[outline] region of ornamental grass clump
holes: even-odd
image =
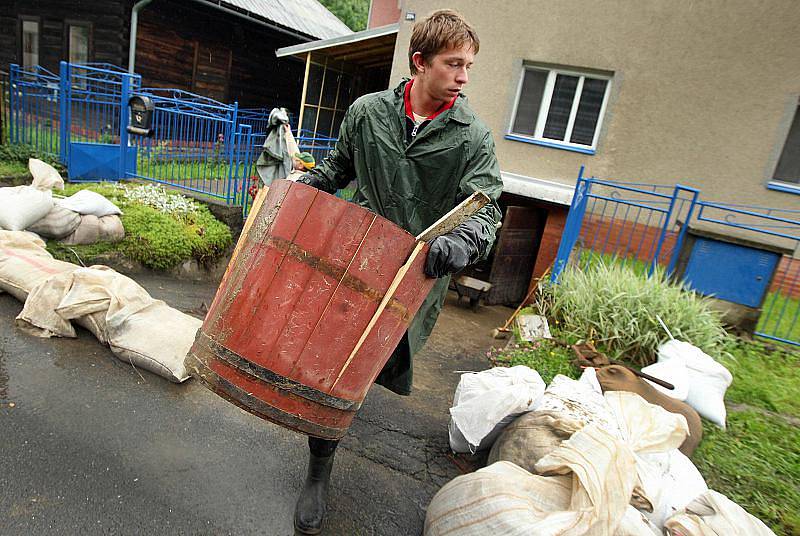
[[[561,335],[574,340],[593,340],[614,359],[624,358],[642,366],[655,362],[657,347],[668,339],[668,335],[658,322],[657,317],[661,318],[676,339],[689,342],[713,356],[726,335],[719,314],[712,310],[707,300],[675,283],[669,281],[660,269],[650,277],[635,274],[632,269],[613,262],[598,262],[583,271],[570,265],[560,276],[558,284],[544,287],[542,306],[547,309],[543,312],[558,320]]]

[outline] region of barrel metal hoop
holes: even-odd
[[[356,411],[360,408],[361,402],[354,401],[331,395],[288,378],[257,364],[253,363],[217,342],[201,331],[199,335],[212,353],[218,358],[241,372],[284,391],[286,391],[319,404],[343,411]]]
[[[288,426],[297,431],[316,437],[333,440],[341,439],[346,433],[347,429],[319,425],[305,420],[266,403],[250,394],[213,371],[202,360],[192,353],[190,353],[197,378],[217,394],[230,402],[259,417],[284,426]]]

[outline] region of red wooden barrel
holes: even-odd
[[[422,273],[427,246],[419,253],[356,354],[351,355],[401,266],[405,264],[417,243],[416,238],[393,223],[365,209],[305,185],[281,180],[273,182],[262,206],[250,218],[256,218],[240,240],[240,250],[234,256],[186,361],[189,371],[218,394],[258,416],[306,434],[327,439],[342,438],[367,392],[435,282]]]

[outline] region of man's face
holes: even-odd
[[[444,102],[448,102],[458,95],[469,80],[468,72],[474,62],[474,52],[470,45],[465,45],[459,48],[452,48],[444,50],[434,56],[429,63],[424,63],[420,55],[414,55],[420,59],[415,62],[417,69],[417,77],[423,84],[426,91],[433,99]]]

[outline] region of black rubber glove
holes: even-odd
[[[327,193],[335,194],[335,191],[331,191],[325,187],[324,182],[319,178],[309,173],[305,173],[299,178],[298,178],[296,182],[308,185],[318,189]]]
[[[458,272],[467,266],[477,261],[480,256],[480,251],[478,245],[481,241],[482,228],[479,222],[472,220],[467,220],[452,231],[436,238],[431,241],[424,272],[430,277],[438,278]]]

